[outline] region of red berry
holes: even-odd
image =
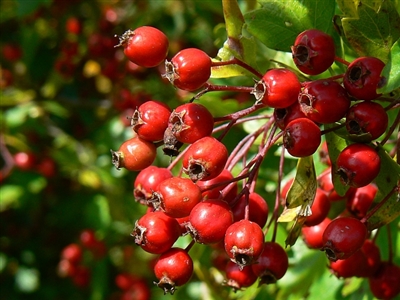
[[[327,70],[332,64],[335,58],[335,47],[333,39],[331,36],[317,29],[311,29],[304,31],[297,36],[293,46],[291,47],[293,60],[299,70],[308,75],[317,75]]]
[[[297,100],[296,102],[289,106],[285,108],[275,108],[274,111],[274,116],[277,126],[282,130],[286,129],[287,124],[291,122],[292,120],[300,118],[305,118],[306,116],[302,110],[300,104]]]
[[[173,134],[177,140],[183,143],[187,143],[191,144],[200,139],[207,136],[210,136],[213,130],[214,124],[213,116],[208,110],[207,108],[200,104],[194,103],[187,103],[179,106],[171,113],[168,126],[171,128]]]
[[[275,108],[285,108],[293,104],[297,101],[298,95],[301,89],[301,85],[296,75],[291,71],[287,69],[272,69],[267,71],[261,80],[255,84],[253,92],[252,92],[255,96],[257,101],[261,102],[265,105]]]
[[[163,139],[165,130],[168,126],[168,123],[171,112],[170,108],[164,103],[157,101],[151,100],[153,101],[148,101],[139,106],[133,114],[131,121],[131,125],[133,126],[133,130],[137,133],[139,137],[145,140],[152,141],[159,141]]]
[[[178,238],[181,232],[180,226],[176,219],[170,217],[160,211],[145,213],[135,224],[135,226],[131,234],[135,239],[135,243],[140,246],[147,252],[156,254],[160,254],[170,249]]]
[[[77,265],[73,262],[67,259],[61,259],[58,264],[57,267],[57,275],[63,278],[67,277],[71,277],[76,273]]]
[[[348,217],[341,217],[330,221],[332,222],[328,225],[323,234],[323,246],[322,250],[326,252],[327,257],[332,261],[335,261],[339,259],[344,259],[350,257],[354,253],[361,248],[363,244],[366,239],[367,233],[367,229],[364,223],[357,219]]]
[[[269,209],[266,200],[257,193],[253,192],[249,194],[248,202],[249,200],[249,220],[258,224],[262,228],[265,226],[268,216]],[[234,215],[234,221],[236,222],[241,220],[245,218],[246,197],[242,196],[237,203],[233,206],[232,211]]]
[[[164,212],[168,215],[175,218],[179,218],[188,216],[195,205],[200,202],[202,198],[200,188],[188,178],[173,177],[165,180],[159,184],[156,192],[158,196],[160,201],[159,205]]]
[[[262,253],[255,264],[251,265],[253,271],[260,279],[259,284],[269,284],[274,283],[278,280],[282,278],[285,274],[288,268],[288,258],[287,254],[283,248],[278,243],[274,242],[265,242]]]
[[[78,244],[72,243],[63,248],[61,255],[61,259],[65,259],[75,264],[79,263],[81,261],[82,257],[82,249]]]
[[[224,170],[228,157],[228,152],[224,144],[213,137],[204,137],[189,146],[189,147],[183,156],[182,162],[183,170],[193,181],[202,180],[209,180],[218,176]]]
[[[362,273],[367,266],[366,258],[363,252],[359,249],[353,254],[349,257],[345,259],[340,259],[336,261],[331,261],[329,266],[330,270],[336,277],[341,278],[359,277],[360,273]]]
[[[224,169],[219,175],[212,179],[208,180],[197,181],[196,183],[200,188],[202,192],[203,199],[220,199],[222,190],[230,184],[232,183],[233,176],[231,172],[226,169]],[[237,182],[235,181],[229,191],[226,196],[221,199],[229,203],[236,197],[237,193]],[[217,184],[221,184],[220,186],[211,189],[207,189],[212,186]],[[226,183],[225,185],[221,183]]]
[[[67,32],[72,34],[77,35],[81,33],[82,26],[80,20],[76,17],[69,17],[66,22],[65,27]]]
[[[297,157],[303,157],[311,155],[316,152],[321,142],[321,132],[319,127],[312,121],[306,118],[299,118],[290,122],[286,127],[283,133],[283,142],[284,146],[291,155]]]
[[[233,223],[233,216],[230,207],[225,201],[214,199],[208,199],[199,203],[192,209],[187,226],[191,234],[196,242],[206,244],[210,244],[217,243],[223,240],[227,229]]]
[[[3,46],[2,53],[4,58],[8,61],[14,62],[19,60],[21,59],[23,54],[22,49],[19,45],[15,44],[6,44]]]
[[[185,250],[178,248],[172,248],[160,256],[155,265],[154,268],[155,275],[159,281],[155,284],[164,290],[164,294],[168,292],[173,294],[177,286],[180,286],[188,282],[192,275],[193,271],[193,262],[191,258]]]
[[[381,73],[385,65],[380,59],[373,57],[359,57],[352,62],[348,67],[344,76],[343,81],[344,86],[350,95],[358,99],[367,100],[372,100],[378,98],[381,94],[377,94],[377,89],[382,86],[386,83],[386,79],[383,77],[381,77]]]
[[[356,190],[356,188],[352,187],[350,187],[347,191],[344,196],[340,196],[336,191],[333,184],[332,179],[332,172],[330,171],[328,172],[324,172],[324,175],[322,176],[318,179],[318,183],[319,187],[325,191],[328,197],[329,201],[334,202],[343,200],[347,200],[352,198]]]
[[[136,201],[142,204],[147,205],[151,204],[147,201],[152,198],[154,192],[157,188],[160,183],[165,180],[173,177],[172,173],[169,169],[165,168],[161,168],[156,166],[150,166],[140,171],[135,180],[134,185],[133,195],[134,195]]]
[[[72,280],[75,285],[79,287],[84,288],[88,286],[90,282],[91,278],[91,272],[89,268],[85,266],[80,266],[82,265],[78,266],[77,266],[76,270],[72,277]]]
[[[37,160],[37,158],[35,154],[31,152],[19,152],[14,155],[14,162],[16,166],[17,167],[22,170],[27,171],[27,170],[31,170],[35,167]]]
[[[307,226],[313,226],[318,224],[324,220],[327,216],[329,212],[331,205],[331,203],[326,193],[321,188],[317,188],[315,197],[313,203],[311,207],[312,214],[306,218],[306,220],[304,224]]]
[[[367,213],[370,208],[377,193],[378,189],[376,185],[371,183],[363,187],[357,188],[353,196],[347,199],[346,204],[346,209],[350,212],[355,216],[360,219],[366,216]]]
[[[166,73],[164,76],[177,88],[188,91],[193,91],[202,87],[210,77],[211,73],[211,58],[204,52],[196,48],[189,48],[180,51],[172,58],[170,62],[166,62]]]
[[[167,58],[169,44],[168,39],[163,32],[156,28],[148,26],[143,26],[135,29],[134,31],[130,30],[126,31],[120,38],[120,42],[118,46],[124,46],[124,52],[128,59],[137,65],[148,68],[157,66],[163,62]]]
[[[380,170],[380,158],[376,150],[365,144],[356,143],[348,146],[340,153],[337,159],[337,172],[339,175],[343,184],[355,187],[360,187],[365,186],[372,182],[377,176]]]
[[[390,262],[383,262],[379,269],[374,275],[369,278],[369,286],[374,296],[380,299],[393,299],[400,294],[400,284],[399,286],[400,278],[400,267]]]
[[[112,158],[112,162],[117,169],[124,168],[130,171],[140,171],[147,167],[151,165],[155,159],[157,153],[156,150],[156,146],[152,143],[148,141],[144,140],[139,137],[134,137],[124,142],[120,147],[118,151],[111,150]]]
[[[307,83],[302,91],[299,95],[299,103],[304,114],[314,122],[324,124],[336,122],[343,118],[350,106],[350,100],[345,89],[340,84],[335,81],[327,80],[316,80]]]
[[[225,250],[231,260],[240,266],[246,266],[254,263],[262,253],[264,245],[264,234],[261,228],[258,224],[245,219],[234,223],[226,230],[224,242]]]
[[[225,273],[228,280],[223,284],[233,288],[235,292],[245,287],[248,287],[255,283],[257,279],[257,277],[254,273],[251,266],[246,266],[242,267],[231,261],[229,261],[225,269]]]
[[[388,116],[384,108],[379,104],[375,102],[368,101],[364,101],[351,106],[346,115],[346,126],[347,130],[350,134],[361,135],[368,134],[368,137],[363,137],[366,141],[370,141],[376,139],[382,135],[386,131],[388,124]]]
[[[84,247],[91,249],[91,248],[95,247],[98,241],[96,237],[95,232],[91,229],[84,229],[80,234],[80,238],[79,236],[80,241]]]
[[[326,218],[324,220],[316,225],[312,226],[306,226],[302,227],[302,233],[304,241],[309,248],[314,249],[319,249],[323,247],[323,242],[322,237],[325,230],[328,225],[331,221],[330,219]]]
[[[50,157],[43,157],[36,166],[38,173],[39,173],[45,177],[50,178],[56,175],[57,169],[55,161]]]

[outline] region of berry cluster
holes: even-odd
[[[117,169],[124,168],[131,171],[140,171],[135,180],[133,193],[136,201],[148,207],[146,214],[136,221],[132,234],[136,244],[147,252],[160,255],[154,267],[157,286],[172,294],[176,288],[188,282],[193,272],[193,262],[189,252],[194,243],[214,246],[225,259],[226,285],[236,290],[252,285],[259,277],[260,283],[273,283],[283,277],[288,268],[288,254],[275,240],[275,233],[271,241],[265,241],[266,233],[277,220],[284,202],[290,206],[289,191],[296,183],[293,179],[283,189],[281,194],[278,188],[275,208],[268,224],[269,210],[267,203],[255,190],[259,168],[267,153],[274,145],[282,143],[282,162],[286,150],[292,157],[303,158],[311,156],[320,148],[325,152],[324,159],[330,167],[317,178],[319,186],[312,190],[310,213],[299,212],[291,220],[304,221],[302,233],[307,246],[326,252],[332,272],[339,277],[368,277],[372,292],[378,297],[392,297],[399,293],[398,287],[389,283],[400,278],[399,268],[390,261],[381,262],[379,249],[370,238],[371,233],[367,225],[368,220],[384,201],[374,206],[373,201],[378,188],[373,182],[381,170],[381,154],[375,141],[388,131],[379,144],[385,144],[397,124],[388,129],[388,110],[396,108],[395,101],[385,107],[375,100],[382,96],[375,91],[386,82],[381,75],[385,63],[374,57],[361,57],[349,63],[337,57],[332,37],[314,28],[300,33],[291,48],[294,62],[300,71],[307,75],[323,74],[336,60],[346,65],[346,72],[335,77],[301,82],[297,71],[286,68],[271,68],[263,75],[236,57],[226,62],[213,60],[201,50],[192,48],[184,49],[168,60],[168,38],[156,28],[145,26],[123,33],[118,46],[122,46],[127,57],[134,63],[144,67],[156,67],[166,60],[164,77],[177,88],[190,92],[199,91],[189,102],[172,109],[160,101],[150,100],[136,108],[131,118],[134,136],[123,143],[117,151],[112,151],[112,161]],[[196,101],[204,94],[213,91],[243,92],[254,95],[255,101],[253,106],[222,117],[214,117],[206,107]],[[212,69],[232,64],[238,65],[258,78],[254,87],[222,86],[209,83]],[[222,142],[232,127],[251,120],[267,120],[261,127],[244,138],[234,149],[230,149]],[[321,148],[322,136],[330,131],[320,129],[324,125],[332,131],[345,127],[349,143],[332,162],[330,158],[331,145],[324,143]],[[158,146],[172,160],[168,168],[154,166]],[[329,219],[331,202],[346,200],[346,211]],[[342,197],[336,191],[332,182],[332,176],[337,176],[348,192]],[[185,249],[174,246],[179,237],[189,234],[193,239]],[[258,137],[262,140],[257,154],[248,159],[248,153]],[[238,182],[244,182],[240,190]],[[283,178],[280,170],[279,181]]]

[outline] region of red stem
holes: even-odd
[[[230,65],[234,64],[238,65],[255,75],[256,77],[261,78],[264,76],[252,67],[246,63],[236,58],[234,58],[228,61],[223,61],[217,62],[213,61],[212,63],[212,67],[216,67]]]
[[[340,57],[336,56],[335,57],[335,61],[336,61],[345,65],[348,66],[350,65],[350,62],[347,61]]]

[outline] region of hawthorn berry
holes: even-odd
[[[211,75],[211,64],[212,66],[211,58],[202,50],[195,48],[188,48],[180,51],[172,58],[170,62],[166,61],[166,72],[164,75],[174,86],[180,89],[188,91],[193,91],[203,87]]]
[[[134,187],[133,194],[136,201],[142,204],[147,205],[152,204],[148,202],[152,197],[154,192],[157,188],[160,183],[165,180],[173,177],[172,172],[168,169],[155,166],[149,166],[138,173],[134,182]]]
[[[253,264],[258,258],[261,254],[263,250],[264,244],[264,234],[261,228],[257,223],[244,219],[234,223],[228,227],[225,234],[224,243],[225,250],[232,262],[237,264],[242,267]]]
[[[153,204],[157,210],[158,206],[168,215],[175,218],[180,218],[184,217],[189,216],[191,211],[196,204],[200,202],[202,198],[200,188],[188,178],[172,177],[161,182],[158,186],[155,195],[159,201]]]
[[[326,193],[321,188],[317,188],[315,197],[313,203],[311,207],[312,214],[311,215],[306,217],[306,220],[304,224],[307,226],[313,226],[318,224],[324,220],[327,216],[329,212],[331,205],[331,203]]]
[[[328,225],[323,234],[323,246],[321,250],[325,251],[326,255],[331,261],[335,261],[339,259],[344,259],[350,257],[354,253],[361,248],[367,236],[367,229],[364,223],[355,218],[349,217],[340,217],[331,221]]]
[[[258,224],[262,228],[264,227],[267,221],[269,209],[268,210],[268,205],[266,201],[262,196],[255,192],[251,192],[248,197],[249,209],[249,220]],[[233,207],[232,210],[234,217],[234,221],[237,222],[245,218],[246,198],[244,194]]]
[[[156,155],[156,146],[151,142],[144,140],[139,137],[133,137],[123,143],[120,147],[118,151],[111,150],[112,158],[112,162],[117,169],[124,168],[130,171],[140,171],[147,167],[151,165],[155,159]]]
[[[309,29],[300,33],[296,38],[294,44],[291,48],[293,60],[299,70],[308,75],[317,75],[327,70],[331,66],[335,59],[335,47],[333,39],[331,36],[317,29]]]
[[[168,123],[171,112],[170,108],[166,104],[159,101],[152,100],[144,103],[137,108],[133,114],[131,120],[131,125],[133,129],[138,135],[142,139],[153,142],[162,140],[164,136],[165,129],[168,127]]]
[[[200,104],[194,103],[188,103],[181,105],[174,109],[170,116],[168,125],[176,139],[181,142],[191,144],[203,137],[210,136],[213,130],[214,124],[213,116],[206,107]]]
[[[168,39],[164,33],[158,29],[150,26],[143,26],[132,30],[127,30],[119,39],[119,44],[116,46],[123,46],[125,54],[130,61],[140,66],[148,68],[157,66],[163,62],[166,58],[168,53],[169,43]]]
[[[19,169],[24,171],[31,170],[34,168],[37,162],[37,155],[32,152],[29,151],[25,152],[19,152],[15,154],[14,153],[13,160],[14,158],[14,163]]]
[[[186,251],[182,249],[178,248],[172,248],[162,254],[161,254],[156,263],[154,267],[154,272],[156,277],[159,281],[154,283],[163,290],[165,295],[167,293],[173,294],[175,291],[177,286],[180,286],[188,282],[191,277],[193,273],[193,263],[192,259]]]
[[[329,172],[324,172],[323,176],[319,177],[318,180],[318,186],[325,191],[327,195],[330,202],[334,202],[338,201],[347,200],[352,198],[357,188],[353,187],[349,187],[349,188],[343,196],[340,196],[336,191],[333,184],[332,179],[332,172],[331,168],[328,168]]]
[[[229,261],[226,266],[225,271],[226,276],[227,280],[223,284],[227,286],[232,287],[234,291],[240,290],[245,287],[248,287],[255,283],[258,277],[253,272],[252,266],[246,266],[242,267],[231,261]]]
[[[336,81],[328,80],[317,80],[306,83],[298,98],[301,109],[308,118],[317,123],[324,124],[333,123],[338,121],[346,115],[346,113],[350,106],[350,100],[345,89]]]
[[[343,184],[355,187],[362,187],[367,185],[373,181],[377,176],[380,170],[380,157],[375,149],[367,145],[359,143],[353,143],[342,150],[337,159],[337,172]]]
[[[184,154],[182,160],[183,171],[189,176],[191,180],[195,182],[199,180],[209,180],[218,176],[224,170],[228,157],[228,151],[225,145],[213,137],[205,137],[198,140],[189,146],[187,150]]]
[[[260,81],[256,83],[252,92],[255,96],[257,102],[261,102],[265,105],[274,108],[285,108],[293,104],[297,101],[298,95],[301,89],[301,85],[295,73],[287,69],[280,68],[282,69],[272,69],[267,71]]]
[[[283,142],[284,146],[291,155],[297,157],[303,157],[311,155],[316,152],[321,142],[321,133],[320,129],[314,122],[307,118],[299,118],[291,121],[286,127],[283,132]]]
[[[160,254],[170,249],[178,238],[181,232],[180,225],[176,219],[168,216],[163,212],[159,211],[149,212],[144,215],[136,222],[133,230],[131,236],[135,238],[135,243],[147,252],[155,254]]]
[[[396,265],[391,262],[386,261],[382,263],[382,264],[377,272],[373,276],[369,277],[368,281],[370,289],[374,296],[380,299],[393,299],[400,294],[400,284],[399,286],[400,278],[400,267]]]
[[[216,199],[208,199],[197,204],[192,210],[189,217],[189,221],[187,225],[188,230],[196,242],[204,244],[210,244],[217,243],[223,240],[227,229],[233,222],[233,214],[228,204],[224,201]]]
[[[203,199],[220,199],[222,190],[230,184],[233,183],[233,185],[222,200],[223,200],[229,203],[236,197],[237,193],[237,189],[238,189],[236,181],[232,182],[233,177],[232,173],[228,170],[224,169],[220,174],[212,179],[208,180],[197,181],[196,184],[201,188],[202,194]],[[221,184],[217,187],[210,189],[208,188],[216,184]]]
[[[81,246],[75,243],[72,243],[64,247],[61,253],[61,258],[64,259],[65,259],[75,264],[77,264],[81,261],[82,257],[82,251],[83,253]]]
[[[263,247],[263,251],[255,263],[251,265],[253,271],[256,276],[259,277],[259,285],[264,284],[270,284],[275,283],[284,276],[287,270],[289,265],[288,256],[284,249],[278,243],[274,242],[265,242]]]
[[[275,108],[274,111],[274,116],[277,126],[282,130],[286,129],[287,124],[291,122],[292,120],[300,118],[305,118],[307,117],[301,109],[300,103],[297,100],[296,102],[289,106],[284,108]]]
[[[353,196],[347,199],[346,206],[347,210],[351,213],[356,217],[360,219],[364,217],[367,213],[370,208],[377,193],[378,189],[376,185],[372,183],[367,185],[356,189],[356,190]]]
[[[323,242],[322,237],[325,230],[328,225],[331,221],[329,218],[325,218],[324,220],[316,225],[312,226],[303,226],[302,229],[302,233],[303,239],[308,248],[315,249],[319,249],[323,247]]]
[[[388,116],[384,108],[379,104],[375,102],[369,101],[364,101],[351,106],[347,112],[346,117],[346,127],[347,131],[351,134],[358,135],[363,135],[368,134],[368,137],[363,136],[364,141],[370,141],[376,139],[382,135],[386,131],[388,124]]]
[[[381,73],[385,65],[380,59],[373,57],[359,57],[352,62],[348,67],[344,76],[343,80],[343,84],[348,93],[357,99],[364,100],[373,100],[377,98],[382,94],[377,94],[377,89],[383,86],[386,82],[386,78],[381,77]]]

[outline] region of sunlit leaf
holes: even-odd
[[[277,50],[288,52],[298,34],[306,29],[315,28],[319,29],[325,32],[330,33],[332,29],[331,23],[335,8],[335,2],[328,0],[315,1],[311,0],[300,1],[292,0],[285,1],[275,0],[269,0],[265,1],[261,1],[262,8],[250,12],[245,15],[246,25],[247,30],[264,44],[268,47]]]
[[[343,29],[346,38],[359,56],[373,56],[379,58],[386,63],[388,61],[390,50],[393,44],[400,36],[400,17],[396,10],[395,10],[391,1],[383,1],[378,10],[375,10],[375,5],[373,8],[360,2],[357,8],[358,17],[344,17],[342,20]]]
[[[388,93],[400,88],[400,39],[398,39],[393,45],[390,50],[389,59],[382,72],[382,76],[387,79],[387,83],[381,89],[377,89],[379,93]]]

